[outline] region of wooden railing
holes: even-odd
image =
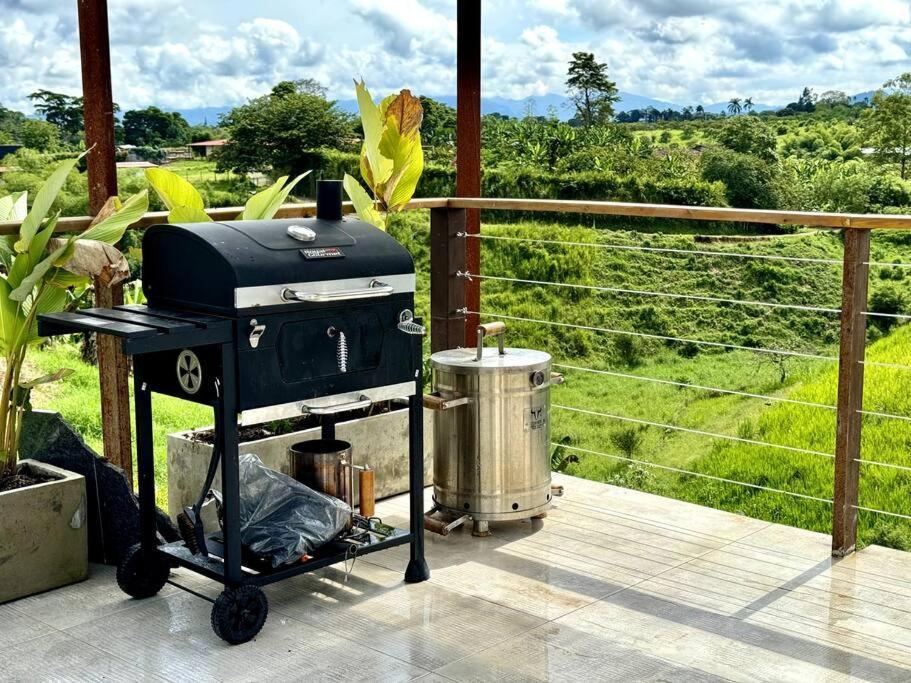
[[[836,430],[835,477],[833,496],[832,548],[835,555],[845,555],[853,551],[856,544],[866,325],[867,292],[871,229],[911,230],[911,216],[776,211],[613,202],[516,199],[430,198],[413,200],[407,210],[430,209],[431,305],[431,346],[434,351],[472,344],[480,305],[480,283],[463,277],[470,238],[479,229],[474,221],[468,221],[469,211],[486,210],[641,217],[677,220],[793,225],[822,229],[845,229],[843,267]],[[282,205],[276,217],[285,218],[310,216],[315,213],[315,203]],[[83,230],[91,221],[90,217],[62,218],[55,228],[59,233]],[[213,220],[233,220],[242,210],[241,206],[207,210]],[[167,220],[167,212],[154,212],[145,215],[134,227],[141,229]],[[0,235],[15,234],[20,226],[17,222],[0,223]],[[354,211],[349,202],[343,207],[346,214]]]

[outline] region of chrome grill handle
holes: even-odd
[[[391,295],[394,291],[394,287],[374,278],[370,283],[368,287],[330,292],[308,291],[295,290],[288,288],[282,289],[282,300],[287,301],[297,301],[311,303],[350,300],[356,299],[385,297]]]

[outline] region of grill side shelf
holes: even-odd
[[[232,338],[232,328],[229,320],[212,318],[213,324],[204,323],[204,327],[190,324],[193,319],[188,317],[181,323],[169,318],[157,317],[151,314],[113,309],[87,309],[79,313],[69,312],[38,315],[38,331],[41,336],[52,336],[77,333],[92,332],[114,336],[122,339],[124,353],[131,355],[230,342]],[[121,314],[132,315],[130,323]]]

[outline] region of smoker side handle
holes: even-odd
[[[423,395],[423,404],[425,408],[436,411],[443,411],[463,405],[466,405],[471,402],[471,398],[462,396],[448,399],[444,399],[437,391],[433,393]]]

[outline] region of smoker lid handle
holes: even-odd
[[[394,291],[395,287],[375,279],[370,282],[369,287],[328,292],[295,290],[288,288],[282,289],[282,299],[286,301],[317,302],[323,302],[370,298],[376,298],[390,296]]]
[[[485,336],[496,336],[498,340],[498,345],[499,355],[505,355],[504,340],[506,329],[505,321],[495,321],[493,322],[480,324],[477,328],[477,351],[476,360],[481,361],[483,357],[483,344]]]

